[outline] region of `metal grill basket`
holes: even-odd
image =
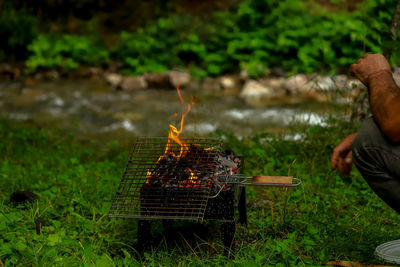
[[[213,183],[218,171],[216,168],[218,155],[221,145],[218,139],[207,138],[181,138],[182,143],[187,145],[181,146],[165,137],[155,138],[144,137],[137,139],[128,164],[114,199],[109,213],[109,217],[117,217],[147,219],[176,219],[203,220],[209,196],[217,190]],[[169,152],[165,153],[167,144],[169,144]],[[181,157],[175,155],[186,155]]]

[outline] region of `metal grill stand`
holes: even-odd
[[[239,202],[235,201],[235,191],[231,188],[222,191],[214,198],[209,198],[204,215],[204,220],[215,219],[219,221],[222,242],[225,248],[232,249],[236,226],[235,219],[235,207],[240,205],[239,212],[239,223],[247,223],[245,196],[245,188],[240,186],[239,190],[242,197],[239,198]],[[143,250],[146,248],[151,246],[153,238],[151,234],[151,228],[152,220],[147,220],[139,219],[138,226],[138,237],[137,235],[139,250]],[[216,194],[219,192],[215,191],[211,192]]]
[[[175,219],[201,221],[207,219],[219,219],[222,241],[225,247],[229,249],[233,247],[233,240],[235,232],[235,208],[239,209],[239,223],[247,224],[245,185],[272,186],[297,186],[302,182],[296,178],[297,184],[277,183],[270,183],[268,179],[260,183],[247,183],[247,179],[252,178],[236,174],[240,167],[240,159],[234,156],[233,153],[221,152],[220,140],[211,138],[181,139],[182,143],[178,144],[167,138],[139,138],[136,142],[129,162],[120,184],[109,213],[110,217],[138,218],[138,240],[139,250],[148,247],[152,243],[151,228],[152,220],[158,219],[167,220]]]

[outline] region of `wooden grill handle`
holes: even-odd
[[[257,184],[293,184],[293,177],[291,176],[254,176],[252,182],[252,183]]]

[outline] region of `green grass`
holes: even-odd
[[[236,234],[236,251],[229,260],[223,255],[216,222],[208,221],[200,224],[180,222],[165,231],[159,222],[153,228],[154,234],[160,237],[168,232],[182,236],[174,241],[162,239],[157,249],[140,256],[135,252],[136,220],[110,219],[106,216],[129,157],[130,148],[121,146],[115,141],[105,147],[91,142],[79,142],[72,136],[61,133],[46,131],[1,120],[0,130],[0,266],[214,266],[276,266],[319,266],[329,260],[337,259],[371,263],[380,263],[372,255],[377,244],[400,237],[400,217],[375,196],[355,168],[350,177],[344,178],[329,169],[330,155],[333,148],[352,128],[348,125],[333,120],[327,127],[316,126],[302,130],[306,137],[303,141],[286,141],[281,138],[261,135],[239,141],[229,134],[223,132],[231,149],[245,157],[244,172],[248,174],[291,175],[303,179],[303,185],[295,189],[269,188],[247,188],[249,227],[238,226]],[[41,198],[31,205],[14,207],[8,199],[13,191],[30,189]],[[34,219],[41,216],[46,220],[40,236],[36,234]],[[194,232],[197,238],[191,239],[190,232]]]

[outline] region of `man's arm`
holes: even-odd
[[[362,83],[368,87],[369,91],[369,99],[371,110],[375,120],[380,127],[383,133],[393,142],[400,142],[400,90],[394,81],[389,63],[387,61],[383,55],[377,54],[366,54],[350,67],[350,72],[359,78]]]
[[[396,142],[400,142],[400,90],[395,83],[391,72],[384,72],[373,76],[370,80],[369,87],[369,91],[370,103],[371,111],[375,119],[380,127],[382,131],[391,141]]]

